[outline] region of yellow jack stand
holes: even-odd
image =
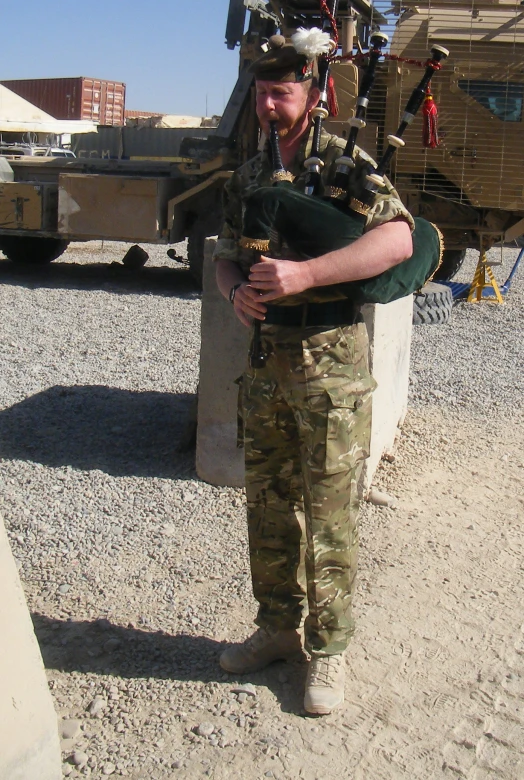
[[[504,303],[501,293],[490,265],[488,264],[485,251],[481,249],[479,259],[467,298],[467,302],[479,302],[482,300],[488,300],[502,304]],[[491,289],[495,297],[491,296],[483,296],[483,290],[488,287],[486,280],[486,274],[491,284]]]

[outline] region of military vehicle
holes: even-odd
[[[378,27],[390,36],[389,57],[382,65],[368,112],[368,125],[359,135],[358,144],[375,157],[380,156],[387,134],[393,132],[433,42],[449,47],[451,54],[442,71],[433,78],[433,92],[439,111],[440,145],[426,149],[422,142],[422,120],[419,116],[405,135],[406,147],[397,153],[390,175],[410,211],[435,221],[444,234],[447,250],[438,278],[449,278],[457,270],[466,247],[485,248],[524,234],[524,185],[520,179],[524,86],[524,8],[515,0],[374,0],[340,0],[338,18],[342,54],[366,49],[370,32]],[[320,0],[270,0],[230,0],[225,43],[232,50],[239,46],[239,76],[217,129],[206,138],[184,137],[172,158],[104,159],[29,158],[3,162],[0,172],[0,248],[13,263],[47,263],[58,257],[72,240],[110,239],[128,242],[173,243],[189,238],[189,263],[196,277],[201,275],[204,237],[218,233],[221,220],[221,189],[232,170],[255,154],[259,141],[254,105],[254,87],[248,64],[259,55],[265,40],[278,29],[288,35],[298,27],[320,24]],[[350,60],[333,67],[341,111],[326,127],[344,137],[358,90],[358,67]]]
[[[406,146],[397,152],[389,175],[412,214],[434,221],[444,234],[446,250],[436,279],[449,279],[458,270],[467,248],[486,249],[496,244],[515,239],[524,233],[524,184],[520,178],[524,154],[522,142],[524,87],[524,7],[515,0],[406,0],[340,3],[339,7],[340,39],[343,53],[367,48],[370,31],[377,28],[387,33],[391,42],[386,53],[399,59],[384,59],[367,113],[367,125],[356,142],[377,160],[385,149],[387,134],[395,132],[412,89],[420,78],[420,65],[426,61],[432,44],[440,43],[450,50],[450,56],[432,82],[433,97],[438,107],[438,148],[426,148],[423,144],[422,111],[405,135]],[[351,60],[332,67],[340,105],[339,117],[326,121],[325,128],[343,137],[347,135],[347,118],[353,114],[358,86],[358,68]],[[280,23],[285,33],[292,32],[298,23],[310,24],[320,3],[299,1],[270,5],[274,9],[278,5]],[[238,42],[241,47],[241,70],[253,55],[252,33],[234,35],[233,22],[240,29],[245,8],[264,4],[231,0],[228,45]]]
[[[471,2],[444,0],[423,3],[407,0],[394,3],[395,23],[390,25],[391,43],[390,53],[406,59],[424,60],[431,43],[441,43],[450,50],[450,56],[433,82],[433,93],[438,109],[438,129],[440,144],[436,149],[422,146],[422,120],[415,121],[405,135],[406,146],[396,156],[391,176],[403,200],[413,214],[425,217],[437,224],[444,234],[446,250],[444,261],[437,278],[449,278],[459,266],[467,247],[487,249],[497,243],[512,240],[524,233],[524,184],[521,175],[524,152],[522,141],[524,101],[524,6],[514,0],[475,0]],[[402,108],[419,76],[417,67],[390,61],[385,64],[369,113],[370,125],[376,130],[377,154],[381,153],[384,137],[396,128]]]

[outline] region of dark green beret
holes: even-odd
[[[268,42],[269,48],[264,54],[251,64],[250,69],[257,80],[284,82],[303,82],[317,76],[318,72],[316,60],[310,60],[304,55],[298,53],[292,43],[288,41],[281,35],[273,35]]]

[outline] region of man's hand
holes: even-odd
[[[281,259],[277,260],[262,255],[259,262],[253,265],[250,270],[249,281],[260,292],[259,301],[269,301],[303,292],[312,286],[307,262],[290,261]]]
[[[238,285],[233,302],[235,313],[242,324],[249,328],[253,319],[265,320],[266,307],[261,301],[259,293],[248,281],[237,263],[225,258],[218,258],[216,262],[217,284],[224,298],[228,301],[232,287]]]
[[[256,289],[248,283],[242,283],[236,291],[233,304],[235,312],[238,318],[245,326],[249,327],[253,318],[264,321],[266,310],[266,306],[261,302],[262,298]]]

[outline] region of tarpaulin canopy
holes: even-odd
[[[48,133],[59,135],[73,133],[85,133],[98,132],[95,124],[87,121],[71,120],[58,120],[38,108],[4,86],[0,84],[0,132],[14,132],[19,133],[23,132]]]
[[[206,117],[201,117],[178,115],[163,115],[156,126],[164,128],[197,128],[206,126],[210,126],[210,124],[205,125]]]

